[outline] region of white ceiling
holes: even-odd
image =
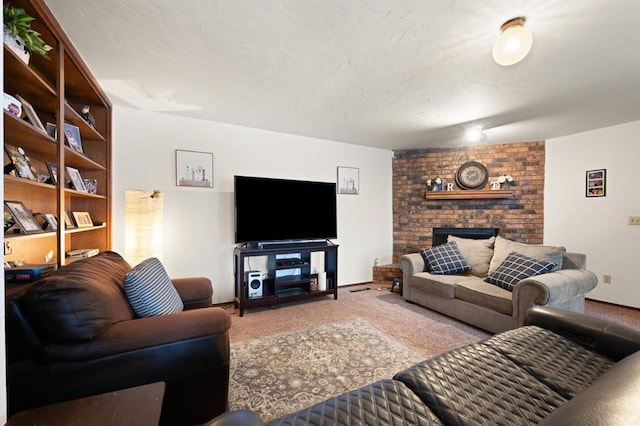
[[[45,0],[114,104],[276,131],[390,149],[406,149],[463,145],[464,127],[480,121],[487,127],[488,143],[542,140],[640,119],[640,0],[224,0]],[[503,21],[523,15],[534,37],[532,52],[519,65],[501,67],[492,60],[491,49]]]

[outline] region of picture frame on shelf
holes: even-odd
[[[65,229],[72,229],[76,228],[76,224],[72,221],[68,213],[69,212],[64,212],[64,219]]]
[[[90,215],[88,212],[79,212],[73,211],[72,214],[74,218],[74,220],[78,228],[92,227],[93,225]]]
[[[64,123],[64,134],[65,144],[75,151],[82,154],[84,153],[82,145],[79,127],[68,123]]]
[[[36,220],[31,212],[26,208],[21,201],[5,200],[4,203],[8,211],[25,234],[34,234],[43,232],[41,227]]]
[[[337,169],[338,190],[338,194],[359,195],[359,169],[352,167],[346,167],[338,166]]]
[[[606,197],[606,169],[586,170],[585,193],[586,197]]]
[[[58,226],[57,219],[55,215],[48,213],[44,213],[44,218],[48,224],[48,228],[51,230],[57,230]]]
[[[55,139],[57,138],[57,127],[55,124],[47,122],[46,125],[46,131],[49,136]]]
[[[5,143],[5,150],[11,162],[11,166],[9,168],[5,167],[5,173],[10,174],[12,168],[16,177],[25,178],[34,181],[38,181],[35,170],[31,164],[29,159],[23,149],[14,145]]]
[[[84,182],[80,174],[79,170],[69,166],[65,167],[70,178],[73,189],[83,192],[87,192],[85,185],[84,187]]]
[[[176,186],[189,187],[214,188],[213,175],[214,170],[213,159],[213,153],[205,152],[181,150],[176,150]]]
[[[86,178],[82,180],[84,184],[87,192],[91,194],[96,194],[97,192],[97,179],[88,179]]]
[[[22,104],[22,108],[32,126],[43,132],[46,132],[46,129],[41,121],[32,105],[22,97],[20,95],[16,95],[16,97]]]
[[[57,165],[51,162],[46,162],[46,165],[50,175],[50,182],[47,182],[55,185],[58,181],[57,174]]]

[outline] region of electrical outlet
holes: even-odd
[[[640,216],[629,216],[628,219],[628,224],[631,225],[640,225]]]
[[[9,241],[5,241],[4,244],[4,255],[8,255],[12,254],[12,243]]]
[[[603,276],[603,283],[606,284],[611,284],[611,275],[606,274],[604,275]]]

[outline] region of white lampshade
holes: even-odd
[[[501,33],[497,38],[493,47],[493,59],[500,65],[507,66],[515,64],[519,62],[527,56],[532,46],[532,34],[524,25],[526,21],[524,17],[518,17],[510,20],[504,23],[501,28]]]

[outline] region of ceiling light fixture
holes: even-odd
[[[487,140],[487,136],[484,132],[484,124],[477,124],[470,127],[466,130],[465,136],[467,140],[472,143],[476,143],[483,142]]]
[[[523,17],[516,17],[505,22],[501,27],[501,32],[494,43],[493,50],[493,58],[499,65],[508,66],[518,63],[526,57],[531,49],[532,45],[532,35],[528,28],[525,27],[526,19]]]

